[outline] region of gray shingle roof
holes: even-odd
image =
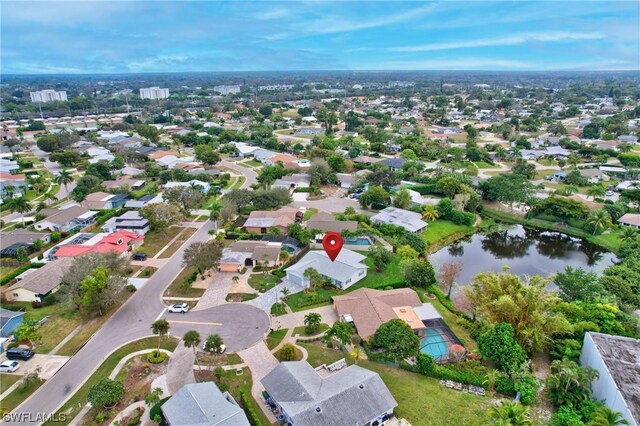
[[[307,362],[282,362],[263,379],[262,383],[269,394],[291,418],[296,425],[313,426],[349,426],[366,424],[377,417],[394,409],[397,403],[377,373],[354,365],[323,379]]]
[[[371,218],[371,221],[384,224],[390,224],[400,226],[411,232],[416,232],[426,227],[427,223],[421,220],[421,215],[418,213],[393,207],[387,207]]]
[[[228,426],[250,426],[244,412],[227,392],[223,394],[213,382],[205,382],[185,385],[168,400],[161,408],[166,419],[171,426],[211,426],[215,425]]]

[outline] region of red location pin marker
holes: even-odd
[[[333,263],[341,251],[343,244],[343,238],[339,233],[331,231],[325,234],[322,241],[323,247],[328,256]]]

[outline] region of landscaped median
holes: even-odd
[[[127,344],[117,349],[108,356],[103,362],[72,396],[60,407],[52,418],[56,419],[56,422],[49,421],[43,424],[50,426],[64,424],[69,424],[74,417],[78,414],[87,402],[87,397],[90,389],[104,377],[108,377],[122,359],[128,355],[135,352],[147,349],[155,349],[158,345],[158,337],[148,337]],[[160,344],[160,348],[170,351],[174,350],[178,344],[178,340],[174,338],[162,337]],[[65,414],[64,421],[57,421],[63,418],[61,413]]]

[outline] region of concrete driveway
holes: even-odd
[[[41,354],[37,354],[27,361],[18,360],[20,367],[15,373],[6,373],[8,374],[12,374],[24,376],[34,371],[38,368],[40,368],[39,376],[43,379],[49,380],[71,357]],[[3,354],[0,360],[0,362],[6,360],[6,355]]]

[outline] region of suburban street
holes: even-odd
[[[30,413],[30,417],[24,414],[24,422],[3,422],[3,424],[38,424],[36,413],[54,413],[79,387],[111,352],[127,342],[151,335],[150,326],[152,322],[164,315],[171,324],[171,335],[182,336],[187,330],[196,329],[205,339],[208,334],[217,333],[222,336],[230,352],[247,348],[262,338],[269,328],[269,317],[261,309],[245,304],[226,304],[185,314],[165,314],[165,306],[161,301],[162,292],[180,272],[183,252],[190,243],[207,240],[209,236],[208,231],[213,228],[213,224],[207,220],[191,237],[148,281],[141,289],[137,291],[89,341],[81,350],[19,408],[14,413]]]
[[[246,179],[244,183],[241,187],[242,189],[246,189],[257,182],[257,173],[253,169],[239,165],[235,161],[223,160],[218,163],[221,166],[228,168],[245,176]]]

